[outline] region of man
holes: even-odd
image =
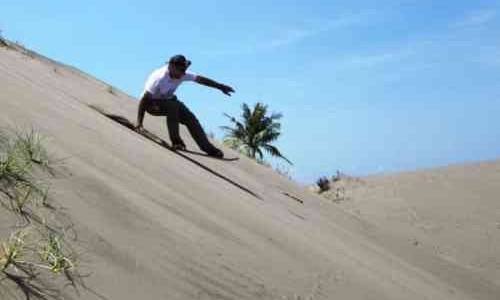
[[[167,116],[167,125],[172,146],[174,150],[184,150],[186,147],[179,134],[179,122],[185,125],[201,150],[211,156],[222,158],[224,154],[209,141],[202,127],[194,114],[180,101],[179,101],[174,93],[178,86],[185,81],[192,81],[210,87],[218,89],[229,96],[234,92],[233,88],[227,85],[219,83],[209,78],[194,74],[186,71],[192,62],[188,60],[182,55],[176,55],[171,57],[167,65],[153,72],[146,81],[145,90],[140,100],[137,119],[136,129],[137,133],[143,131],[143,121],[145,112],[155,116]]]

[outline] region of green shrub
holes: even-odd
[[[316,184],[319,188],[319,193],[321,193],[330,190],[330,182],[326,176],[322,176],[324,177],[320,177],[316,182]]]

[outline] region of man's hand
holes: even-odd
[[[229,96],[231,96],[231,93],[234,93],[235,91],[233,88],[227,85],[221,84],[219,88],[223,93]]]
[[[195,80],[197,83],[214,88],[221,90],[226,95],[230,96],[232,95],[230,94],[235,92],[233,88],[227,85],[219,83],[209,78],[199,75],[198,75]]]

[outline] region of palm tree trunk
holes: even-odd
[[[256,159],[256,149],[257,148],[253,147],[251,149],[251,157],[252,159]]]

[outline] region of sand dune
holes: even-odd
[[[47,145],[53,156],[64,158],[65,174],[53,180],[52,195],[64,206],[74,222],[83,249],[82,267],[93,274],[86,279],[87,285],[107,299],[498,299],[500,295],[498,252],[500,230],[495,222],[500,220],[497,200],[498,163],[475,165],[381,178],[367,178],[362,186],[353,187],[352,200],[336,204],[309,192],[272,171],[228,149],[223,149],[229,156],[241,158],[235,161],[223,161],[188,153],[186,159],[136,134],[90,108],[92,104],[130,119],[135,119],[137,100],[116,90],[111,93],[106,84],[74,69],[37,56],[32,57],[0,46],[0,126],[30,126],[49,138]],[[146,117],[144,126],[160,137],[167,138],[164,118]],[[71,299],[98,299],[94,294],[83,292],[80,296],[72,295]],[[197,148],[183,127],[181,132],[191,150]]]
[[[334,189],[344,186],[346,200],[337,202],[341,207],[382,230],[414,246],[422,252],[430,253],[456,267],[498,286],[500,282],[500,220],[500,161],[493,161],[473,164],[458,165],[421,171],[381,176],[373,176],[355,180],[344,179],[334,185]],[[335,192],[325,193],[332,200]],[[456,280],[456,274],[444,275]],[[415,264],[422,263],[416,260]],[[444,273],[443,270],[435,271]]]

